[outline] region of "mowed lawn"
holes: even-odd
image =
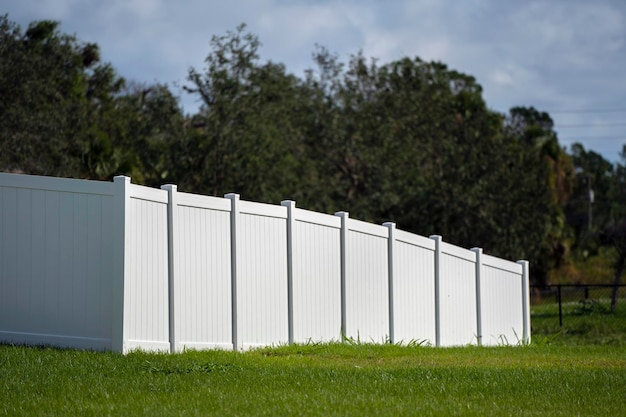
[[[173,355],[136,352],[126,355],[45,348],[34,348],[0,345],[0,416],[275,416],[290,415],[313,416],[344,415],[359,416],[396,416],[409,415],[432,416],[460,415],[493,416],[626,416],[626,348],[622,346],[529,346],[484,348],[470,347],[441,349],[417,346],[346,344],[295,345],[240,353],[220,351],[188,352]]]

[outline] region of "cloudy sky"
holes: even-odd
[[[74,34],[82,41],[96,42],[100,46],[103,60],[109,62],[128,80],[167,83],[180,97],[186,112],[194,112],[198,104],[180,88],[190,67],[202,69],[212,35],[221,35],[243,23],[261,39],[261,59],[284,63],[288,71],[300,76],[312,65],[311,55],[318,43],[345,59],[359,51],[384,63],[407,56],[440,61],[461,72],[474,76],[483,87],[485,100],[490,108],[504,113],[513,106],[533,106],[552,115],[562,145],[567,146],[577,141],[617,163],[622,146],[626,144],[626,0],[387,0],[118,0],[8,0],[0,10],[23,27],[33,20],[50,19],[61,21],[62,32]]]

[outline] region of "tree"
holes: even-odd
[[[540,257],[553,203],[548,178],[549,168],[538,151],[504,132],[502,116],[488,110],[482,96],[482,90],[473,77],[450,70],[445,65],[407,58],[380,66],[374,61],[368,62],[360,55],[355,55],[345,67],[323,48],[316,57],[318,72],[309,71],[307,84],[315,93],[314,118],[309,139],[314,158],[319,164],[322,178],[329,179],[332,200],[344,203],[356,217],[374,221],[394,220],[403,228],[424,235],[443,234],[448,241],[465,246],[483,246],[487,251],[502,256],[535,260]]]
[[[611,310],[614,311],[616,307],[620,283],[623,272],[626,265],[626,144],[623,148],[621,155],[622,164],[617,164],[611,187],[611,200],[613,203],[611,210],[612,224],[605,229],[603,236],[606,241],[615,248],[616,252],[615,269],[615,276],[612,294]]]
[[[204,71],[189,70],[187,91],[200,97],[202,105],[198,113],[185,118],[176,99],[164,85],[126,85],[109,64],[100,64],[97,45],[79,43],[75,38],[58,33],[56,22],[34,22],[24,34],[5,17],[0,26],[0,142],[4,151],[0,156],[0,168],[33,173],[100,178],[122,173],[133,175],[136,181],[152,185],[174,182],[183,190],[215,195],[238,191],[246,199],[276,203],[285,198],[295,199],[299,206],[320,211],[350,210],[353,217],[375,222],[396,221],[400,228],[424,235],[442,234],[447,241],[463,246],[480,246],[496,256],[529,259],[540,282],[548,267],[559,262],[564,256],[564,212],[571,190],[572,167],[555,134],[550,116],[530,108],[514,108],[508,117],[489,110],[476,80],[441,63],[407,57],[384,65],[356,54],[345,64],[322,47],[313,55],[317,68],[309,70],[303,80],[287,72],[283,64],[259,61],[260,40],[241,26],[223,36],[213,36]]]
[[[24,33],[6,15],[0,18],[0,145],[3,151],[0,157],[0,167],[5,170],[38,174],[82,177],[93,175],[85,163],[85,157],[97,144],[99,137],[93,130],[91,121],[94,113],[122,88],[123,82],[108,64],[100,64],[98,46],[91,43],[80,43],[72,36],[61,34],[58,30],[58,23],[51,21],[32,22]]]
[[[548,113],[539,111],[531,107],[514,107],[510,111],[505,127],[506,134],[519,143],[533,156],[532,166],[536,169],[535,173],[529,172],[525,175],[537,175],[538,180],[543,184],[544,192],[539,195],[541,199],[548,197],[543,203],[545,222],[541,229],[544,235],[540,238],[541,248],[532,268],[535,280],[540,283],[546,282],[548,269],[558,267],[566,262],[570,246],[570,236],[566,225],[565,208],[569,200],[572,190],[574,170],[571,160],[565,151],[559,144],[557,135],[553,128],[554,124]]]
[[[110,162],[98,173],[105,178],[110,178],[117,171],[128,173],[138,182],[157,187],[167,182],[174,182],[175,167],[180,162],[175,159],[177,156],[183,158],[178,149],[188,130],[188,122],[183,115],[178,100],[165,85],[145,85],[133,84],[122,94],[115,97],[108,110],[100,115],[102,118],[97,125],[102,127],[100,131],[110,139],[111,146],[108,156],[101,160]]]
[[[284,66],[270,62],[259,64],[258,49],[260,44],[256,36],[245,32],[245,25],[240,25],[236,31],[211,38],[212,51],[206,58],[207,69],[202,73],[193,68],[189,71],[187,91],[198,94],[202,100],[202,108],[192,121],[195,130],[189,138],[188,147],[193,150],[194,156],[187,161],[189,165],[180,171],[182,183],[198,192],[221,195],[227,192],[237,191],[249,199],[271,202],[278,202],[287,195],[299,197],[292,183],[295,177],[295,160],[302,151],[296,114],[300,106],[298,81],[296,77],[286,74]]]
[[[581,144],[575,143],[571,148],[572,161],[575,169],[572,196],[566,205],[567,224],[571,226],[575,232],[576,245],[585,251],[589,250],[592,245],[590,241],[596,240],[592,237],[599,231],[604,230],[611,222],[611,205],[610,196],[614,172],[614,166],[599,154],[591,150],[586,150]]]
[[[102,179],[110,180],[113,175],[123,174],[132,176],[135,182],[158,185],[167,179],[170,172],[167,148],[180,140],[184,130],[184,120],[178,101],[164,85],[142,86],[132,85],[128,88],[124,79],[119,76],[110,64],[101,63],[97,44],[79,42],[76,38],[59,32],[57,22],[48,21],[32,22],[24,33],[5,16],[0,19],[0,147],[0,169],[35,174]]]

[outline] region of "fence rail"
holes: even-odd
[[[0,173],[0,340],[19,343],[41,343],[124,352],[137,348],[172,351],[212,348],[242,349],[272,344],[353,339],[369,342],[394,342],[427,341],[435,345],[496,344],[508,341],[530,340],[528,266],[526,261],[512,262],[486,255],[479,249],[466,250],[442,241],[441,236],[423,237],[400,230],[392,223],[376,225],[350,218],[346,211],[330,215],[299,209],[293,201],[285,201],[279,206],[243,201],[234,193],[221,198],[179,192],[174,184],[155,189],[132,184],[128,177],[115,177],[113,183],[7,174]]]

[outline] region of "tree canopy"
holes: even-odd
[[[131,175],[136,182],[157,186],[170,181],[186,191],[220,196],[228,192],[239,192],[245,199],[275,203],[289,197],[305,208],[325,212],[349,210],[353,217],[375,222],[395,221],[400,228],[424,235],[441,234],[447,241],[467,247],[478,246],[499,257],[530,260],[535,281],[545,282],[548,270],[564,263],[572,250],[589,250],[590,235],[614,229],[626,219],[626,168],[576,144],[569,153],[560,146],[551,116],[532,107],[514,107],[505,115],[489,109],[476,78],[452,69],[440,62],[426,62],[414,56],[383,64],[357,53],[344,63],[322,46],[313,51],[313,66],[301,78],[289,73],[283,64],[260,60],[260,40],[243,26],[213,39],[203,69],[190,68],[185,89],[203,103],[195,114],[183,115],[178,98],[164,85],[145,85],[126,81],[107,63],[101,63],[98,46],[59,32],[57,21],[34,22],[24,31],[5,16],[0,21],[0,171],[102,179],[118,174]],[[590,226],[589,191],[592,187],[596,197]]]

